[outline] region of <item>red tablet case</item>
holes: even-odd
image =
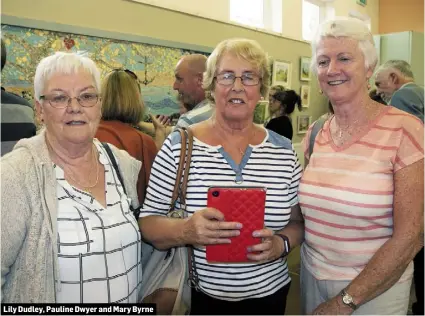
[[[231,237],[231,244],[226,244],[206,245],[206,259],[210,262],[248,262],[247,253],[247,247],[253,245],[261,243],[261,238],[256,238],[252,236],[253,231],[263,229],[264,227],[264,219],[266,192],[266,188],[240,187],[213,187],[208,190],[208,207],[216,208],[223,213],[225,217],[225,221],[240,222],[243,226],[240,231],[240,235],[235,237]]]

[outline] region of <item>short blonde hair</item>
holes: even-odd
[[[367,25],[362,21],[358,19],[349,17],[337,17],[333,19],[323,22],[319,27],[311,43],[312,51],[311,67],[313,72],[317,73],[317,47],[322,39],[326,37],[330,37],[339,38],[344,37],[356,40],[360,49],[364,56],[365,62],[365,69],[370,68],[373,72],[378,62],[378,56],[372,35]]]
[[[242,38],[236,38],[234,39],[228,39],[219,43],[207,60],[207,68],[203,77],[203,87],[209,100],[214,101],[214,99],[211,93],[215,88],[215,79],[217,68],[222,58],[227,52],[237,57],[247,61],[257,68],[261,77],[260,84],[260,92],[263,97],[266,97],[269,89],[270,75],[270,71],[267,54],[256,41]]]
[[[136,80],[123,70],[114,70],[107,75],[103,81],[101,90],[102,102],[102,120],[115,120],[136,125],[144,118],[144,105],[138,85]]]

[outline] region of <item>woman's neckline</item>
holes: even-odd
[[[348,142],[343,144],[339,146],[336,144],[331,134],[330,128],[331,122],[335,119],[335,115],[333,115],[328,119],[327,130],[327,135],[330,140],[330,143],[333,149],[339,151],[345,150],[356,143],[366,135],[370,132],[370,131],[383,116],[390,110],[390,106],[385,106],[378,115],[365,126],[365,130],[362,132],[358,134],[353,136]]]
[[[222,144],[216,145],[211,145],[206,143],[195,136],[193,136],[194,141],[206,147],[214,149],[218,149],[223,147],[223,145]],[[256,125],[265,131],[266,133],[266,134],[263,140],[259,143],[255,145],[251,144],[249,144],[250,147],[255,148],[262,146],[267,140],[269,137],[269,133],[267,129],[260,125]]]

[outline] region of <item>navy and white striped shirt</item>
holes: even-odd
[[[267,188],[265,215],[265,227],[274,230],[280,230],[288,224],[291,212],[290,208],[298,203],[297,193],[302,171],[295,152],[289,140],[271,131],[265,130],[267,134],[263,142],[258,145],[250,145],[247,149],[241,163],[237,165],[224,150],[222,146],[212,146],[204,143],[195,137],[189,175],[186,200],[188,216],[207,207],[207,189],[212,186],[236,186],[235,179],[244,181],[239,185]],[[286,259],[279,259],[263,263],[224,263],[220,264],[206,262],[206,256],[205,247],[194,247],[195,262],[201,289],[210,296],[220,299],[234,301],[251,298],[257,298],[271,295],[290,282]],[[166,216],[172,196],[180,153],[181,139],[179,133],[173,132],[166,140],[156,158],[152,168],[146,199],[140,216],[159,215]]]

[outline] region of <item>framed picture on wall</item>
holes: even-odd
[[[300,90],[301,101],[302,107],[308,108],[309,107],[310,97],[310,86],[308,85],[301,85],[301,92]]]
[[[310,68],[311,58],[309,57],[301,57],[300,62],[300,80],[303,81],[310,81],[311,79],[311,72]]]
[[[281,85],[285,87],[286,88],[290,88],[291,83],[292,67],[291,63],[290,62],[275,60],[273,61],[272,80],[272,85]]]
[[[257,103],[254,113],[254,123],[259,124],[264,124],[265,121],[268,115],[268,104],[269,102],[265,100],[262,100]]]
[[[306,134],[310,125],[311,125],[311,116],[307,115],[299,115],[297,118],[297,134]]]

